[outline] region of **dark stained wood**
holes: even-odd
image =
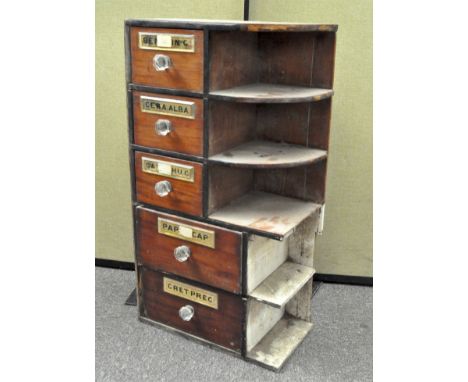
[[[218,294],[218,309],[214,309],[180,297],[163,292],[163,277],[161,273],[149,270],[143,267],[141,271],[142,283],[142,291],[144,310],[148,318],[207,340],[240,353],[242,345],[242,328],[245,315],[245,306],[241,296],[237,296],[223,291],[203,286],[207,290]],[[179,316],[179,309],[187,304],[194,307],[195,313],[191,321],[183,321]],[[182,282],[190,284],[189,280]]]
[[[257,34],[248,34],[240,32],[210,32],[210,50],[209,54],[210,70],[209,74],[210,78],[210,90],[214,90],[225,89],[237,86],[250,84],[258,81],[258,67],[257,42]]]
[[[308,142],[307,138],[308,130],[309,103],[297,103],[293,104],[261,104],[257,105],[257,121],[256,125],[257,129],[257,139],[266,140],[270,140],[276,142],[284,142],[306,146]],[[312,104],[319,104],[320,102]]]
[[[209,156],[214,155],[232,148],[238,145],[251,140],[255,138],[256,122],[256,105],[250,104],[245,104],[217,101],[211,101],[209,104],[209,129],[208,133],[209,145]]]
[[[309,165],[285,169],[263,170],[255,170],[254,177],[254,184],[255,190],[267,192],[290,197],[314,202],[320,204],[324,203],[325,197],[325,191],[326,171],[327,159]]]
[[[337,25],[331,24],[298,24],[286,23],[248,22],[239,26],[242,31],[255,32],[319,32],[337,32]]]
[[[136,197],[137,201],[189,214],[202,216],[202,164],[168,157],[155,155],[141,152],[135,152]],[[146,157],[194,167],[195,171],[195,178],[193,183],[159,175],[146,173],[142,171],[142,157]],[[172,185],[172,191],[166,197],[161,197],[156,194],[154,187],[156,183],[163,180],[168,180]]]
[[[313,201],[316,203],[322,204],[325,203],[326,182],[327,166],[327,160],[326,160],[307,167],[306,178],[305,190],[306,192],[305,199]]]
[[[153,86],[162,88],[181,89],[203,93],[203,62],[204,50],[203,31],[197,30],[175,29],[147,28],[142,28],[132,27],[131,32],[132,77],[132,82],[137,84]],[[195,52],[179,52],[141,49],[138,46],[138,32],[142,31],[160,33],[191,34],[195,35]],[[153,57],[157,54],[165,54],[171,58],[173,66],[165,71],[156,71],[153,66]]]
[[[171,151],[198,156],[203,156],[203,103],[202,99],[143,92],[133,92],[133,99],[134,131],[134,138],[135,144],[143,146],[152,147],[164,150]],[[195,119],[190,119],[172,116],[154,114],[141,111],[140,102],[140,96],[160,97],[175,100],[187,101],[195,103]],[[157,135],[155,128],[156,121],[160,119],[166,119],[172,122],[172,131],[166,136]]]
[[[339,27],[335,24],[316,24],[267,22],[251,21],[206,20],[188,19],[129,19],[124,23],[131,26],[153,27],[176,28],[182,28],[199,29],[206,28],[210,30],[248,31],[251,32],[277,32],[281,31],[298,32],[312,31],[321,32],[336,32]]]
[[[303,145],[307,147],[318,148],[324,150],[328,150],[331,112],[331,98],[319,102],[291,104],[261,104],[257,105],[257,114],[256,133],[257,139]]]
[[[314,49],[317,33],[280,33],[258,33],[258,53],[260,57],[260,62],[261,68],[259,82],[299,86],[312,87],[312,73]]]
[[[333,88],[334,76],[335,56],[336,36],[333,32],[332,34],[321,34],[317,35],[316,46],[313,61],[313,73],[312,86],[328,88]]]
[[[243,169],[218,165],[210,165],[208,169],[208,193],[208,214],[210,214],[218,209],[231,202],[235,199],[250,191],[253,187],[253,170],[247,169]]]
[[[137,255],[138,261],[147,267],[172,273],[188,279],[200,282],[238,294],[241,292],[241,233],[194,221],[138,207],[137,212],[137,237],[139,248]],[[158,232],[158,216],[167,219],[194,227],[215,231],[215,249],[187,241],[165,235]],[[186,244],[191,250],[191,255],[187,261],[179,262],[174,257],[174,248]]]
[[[308,136],[307,145],[310,147],[316,147],[324,150],[328,150],[329,146],[330,125],[331,117],[331,112],[332,98],[318,102],[309,104],[310,110],[308,114],[309,115]]]
[[[255,190],[303,200],[306,200],[305,182],[307,170],[305,169],[309,166],[301,166],[298,167],[283,169],[256,170],[254,176],[255,181],[254,188]]]

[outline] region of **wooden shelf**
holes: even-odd
[[[249,296],[259,301],[279,309],[283,308],[312,277],[315,272],[314,268],[287,261],[286,261],[260,284],[256,289],[249,294]]]
[[[265,141],[251,141],[219,154],[209,157],[210,161],[237,167],[270,168],[280,168],[300,166],[313,163],[326,158],[327,154],[325,150],[314,149],[301,146],[284,143],[277,143]]]
[[[283,318],[272,329],[252,350],[247,352],[247,358],[259,363],[274,370],[279,370],[294,351],[299,345],[312,328],[313,324],[309,322],[293,318]]]
[[[223,90],[219,90],[210,92],[209,97],[213,99],[217,99],[226,101],[250,103],[288,103],[311,102],[318,101],[329,98],[334,94],[332,89],[311,88],[300,86],[291,86],[260,83],[256,83]]]
[[[239,227],[240,230],[245,229],[251,231],[281,240],[293,231],[296,226],[313,213],[322,207],[322,205],[263,192],[253,191],[237,199],[209,215],[210,219],[231,224]]]
[[[141,19],[132,19],[124,21],[126,25],[148,27],[170,28],[201,29],[205,27],[210,30],[221,30],[255,32],[336,32],[339,26],[335,24],[306,24],[287,22],[242,21],[202,19],[187,19],[179,18],[177,19],[163,18],[154,19],[150,18],[145,18]]]

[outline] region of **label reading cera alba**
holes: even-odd
[[[218,295],[215,293],[184,283],[165,277],[163,277],[163,288],[164,292],[201,304],[218,310]]]
[[[147,113],[155,114],[166,115],[190,119],[195,119],[195,106],[194,102],[185,101],[174,99],[144,96],[140,96],[140,101],[141,111]]]
[[[215,232],[208,230],[184,224],[173,221],[163,218],[158,217],[158,232],[162,234],[198,244],[211,248],[215,248]]]

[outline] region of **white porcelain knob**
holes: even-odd
[[[187,305],[185,306],[184,306],[179,309],[179,317],[184,321],[190,321],[192,318],[194,314],[194,309],[192,306],[188,305]]]
[[[189,247],[184,245],[183,245],[174,249],[174,256],[176,260],[180,262],[184,262],[188,260],[191,254],[191,251]]]
[[[153,58],[153,65],[157,72],[158,71],[164,71],[168,69],[172,66],[172,62],[169,56],[161,54],[156,54]]]
[[[166,180],[162,181],[160,181],[155,184],[155,191],[160,197],[164,197],[168,195],[172,190],[172,186],[170,182]]]
[[[172,130],[172,126],[171,121],[170,121],[166,119],[159,119],[156,121],[155,128],[156,132],[158,135],[165,136],[169,134]]]

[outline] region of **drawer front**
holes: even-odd
[[[241,234],[237,232],[157,212],[138,206],[137,211],[138,260],[145,266],[171,273],[218,288],[234,293],[241,294]]]
[[[159,149],[178,152],[198,156],[203,156],[203,100],[195,98],[177,97],[159,94],[138,92],[133,92],[133,99],[134,133],[134,140],[137,145],[159,148]]]
[[[135,152],[135,163],[136,193],[137,201],[153,205],[164,208],[201,216],[203,210],[202,205],[203,165],[199,163],[139,152]]]
[[[150,319],[178,329],[235,351],[240,352],[242,344],[242,324],[245,313],[245,306],[241,296],[233,295],[223,291],[203,286],[196,286],[187,281],[177,280],[173,277],[150,270],[143,267],[140,275],[141,279],[143,314]],[[180,316],[181,308],[189,306],[193,308],[193,316],[185,322]],[[190,308],[185,308],[185,314]]]
[[[153,28],[131,28],[131,35],[132,83],[164,88],[187,90],[202,93],[203,89],[203,54],[204,50],[203,31],[196,30]],[[157,70],[153,63],[156,55],[167,56],[171,62],[170,67],[166,70]]]

